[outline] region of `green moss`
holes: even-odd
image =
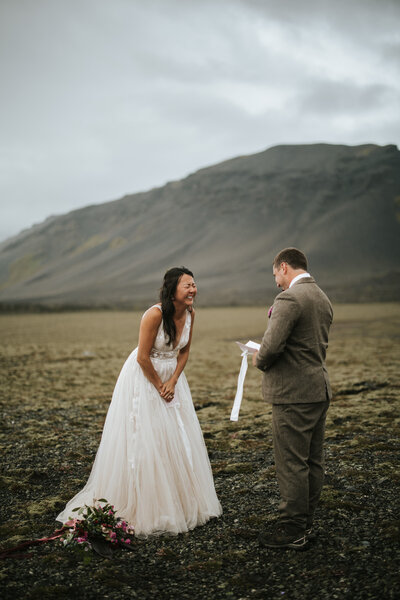
[[[244,488],[235,489],[233,493],[237,496],[243,496],[247,495],[249,491],[248,488],[249,487],[242,487]]]
[[[247,540],[253,539],[258,536],[257,535],[257,531],[253,529],[249,529],[241,527],[242,528],[238,528],[232,529],[231,533],[236,537],[238,537]]]
[[[212,572],[220,570],[223,564],[223,560],[210,558],[206,561],[201,561],[192,563],[187,566],[187,569],[191,571],[203,570],[204,571]]]
[[[158,549],[156,553],[157,556],[161,557],[166,560],[174,561],[178,561],[180,560],[180,556],[178,555],[172,550],[168,547],[163,547]]]
[[[390,521],[385,521],[382,525],[382,530],[386,538],[389,538],[395,542],[399,542],[400,540],[400,520],[394,520]]]
[[[59,550],[55,550],[41,557],[41,561],[50,565],[59,565],[59,563],[70,563],[70,553],[65,551],[60,548]]]
[[[244,522],[250,525],[256,526],[261,525],[265,523],[265,517],[264,517],[260,515],[254,514],[249,516],[244,519]]]
[[[59,508],[60,509],[64,506],[65,502],[62,496],[57,495],[57,496],[50,497],[35,503],[32,503],[27,506],[27,511],[29,515],[33,517],[42,516],[47,516],[52,513],[55,514]]]
[[[26,483],[18,479],[15,479],[11,477],[5,476],[0,476],[0,489],[7,489],[13,492],[15,492],[26,489]]]
[[[8,523],[1,524],[0,527],[0,536],[3,537],[7,536],[15,531],[15,524],[12,522],[6,522]]]
[[[218,474],[224,471],[225,468],[227,464],[227,461],[214,461],[210,464],[212,464],[212,470],[214,475]]]
[[[276,478],[276,470],[275,465],[271,465],[271,466],[267,468],[260,471],[260,477],[257,482],[258,483],[265,482],[263,481],[271,480]]]
[[[110,561],[107,561],[104,567],[100,568],[93,576],[95,578],[105,583],[109,587],[121,588],[124,587],[124,584],[129,583],[131,577],[113,565],[106,564]]]
[[[59,597],[64,598],[68,598],[72,597],[72,592],[71,588],[63,585],[36,585],[28,594],[26,598],[30,600],[52,600]]]
[[[336,506],[339,510],[341,508],[356,512],[358,513],[359,512],[366,509],[366,506],[353,502],[349,500],[340,500],[336,502]]]
[[[18,523],[17,525],[14,521],[9,521],[1,525],[0,526],[0,537],[8,537],[12,534],[20,536],[26,536],[31,534],[32,529],[30,525]]]
[[[245,560],[247,555],[247,551],[245,550],[240,550],[232,549],[234,550],[225,551],[221,556],[221,558],[226,560],[228,561],[241,562]]]
[[[322,491],[320,501],[326,508],[331,509],[337,509],[341,493],[337,490],[329,486],[325,486]]]
[[[227,474],[240,473],[249,473],[253,472],[254,468],[254,467],[253,463],[245,462],[241,462],[243,463],[229,463],[218,471],[216,472],[222,472]]]

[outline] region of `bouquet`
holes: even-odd
[[[93,550],[101,556],[111,558],[113,548],[118,547],[129,548],[132,542],[134,533],[133,528],[129,526],[127,522],[116,516],[114,506],[109,504],[107,500],[103,499],[95,500],[97,504],[93,506],[86,506],[76,508],[71,512],[78,512],[79,518],[71,519],[64,524],[67,529],[66,534],[60,540],[64,547],[82,554],[86,563],[90,559],[86,553]]]

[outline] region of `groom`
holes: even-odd
[[[312,530],[314,512],[319,499],[323,483],[323,445],[326,415],[331,397],[331,391],[325,363],[329,329],[332,321],[333,313],[330,301],[307,271],[307,260],[303,252],[295,248],[285,248],[274,258],[273,273],[277,286],[283,290],[276,298],[273,305],[268,328],[264,335],[259,352],[253,355],[253,364],[263,371],[262,387],[264,399],[272,404],[272,431],[276,471],[281,498],[278,524],[274,532],[259,534],[260,545],[271,548],[285,548],[304,549],[315,536]]]

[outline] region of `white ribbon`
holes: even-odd
[[[242,400],[243,394],[243,386],[248,366],[247,356],[249,354],[247,350],[244,350],[242,354],[242,361],[240,370],[238,378],[238,382],[236,394],[230,417],[230,421],[238,421],[239,412]]]

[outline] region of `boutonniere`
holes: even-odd
[[[272,314],[273,308],[273,306],[271,306],[268,311],[268,318],[270,318]]]

